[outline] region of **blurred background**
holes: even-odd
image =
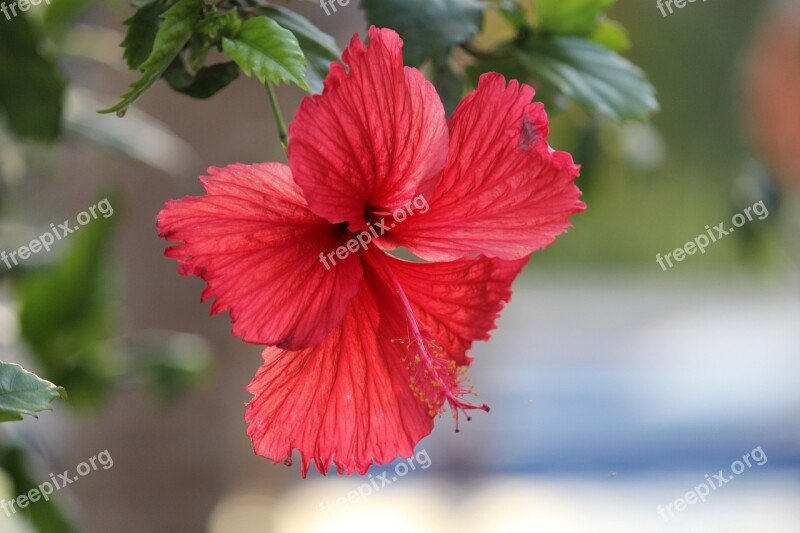
[[[245,387],[260,364],[260,349],[231,337],[228,315],[208,318],[208,305],[198,303],[202,281],[178,276],[155,232],[155,216],[166,200],[202,192],[196,179],[208,166],[285,160],[264,87],[244,76],[209,101],[189,99],[160,82],[121,118],[96,114],[137,77],[122,61],[123,22],[133,11],[125,4],[85,4],[63,24],[52,23],[54,54],[69,84],[61,136],[49,145],[22,141],[0,126],[0,249],[9,250],[108,197],[115,214],[12,272],[0,264],[0,359],[20,364],[70,391],[70,400],[35,418],[0,425],[0,498],[18,495],[21,468],[36,484],[107,449],[115,466],[92,473],[53,496],[58,506],[32,504],[27,515],[0,516],[0,531],[231,532],[301,533],[370,531],[423,532],[800,532],[800,208],[800,3],[744,0],[696,2],[663,17],[655,1],[619,0],[608,14],[627,28],[633,47],[623,54],[647,73],[661,108],[649,122],[619,122],[567,105],[551,109],[551,145],[572,152],[584,169],[579,183],[588,207],[567,235],[531,258],[490,341],[476,345],[470,378],[492,413],[478,413],[457,435],[448,414],[417,447],[416,468],[401,476],[395,464],[372,469],[370,478],[309,475],[255,456],[244,430]],[[665,271],[655,261],[716,225],[760,201],[769,212]],[[355,1],[328,16],[315,2],[290,5],[344,46],[355,31],[363,35],[368,23]],[[759,447],[768,461],[752,465],[701,501],[678,511],[674,501]],[[11,67],[11,57],[0,52],[0,88],[22,94],[29,89]],[[478,45],[495,42],[505,29],[498,14],[487,13]],[[347,495],[384,472],[396,480],[365,498]],[[290,119],[304,93],[284,86],[277,91],[285,115]],[[23,20],[0,17],[0,43]],[[672,505],[667,521],[657,509]],[[25,450],[24,466],[12,451]],[[49,95],[31,93],[46,106]]]

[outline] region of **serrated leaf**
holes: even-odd
[[[125,37],[121,44],[124,49],[123,56],[130,69],[137,70],[147,60],[152,50],[159,26],[162,4],[161,0],[151,0],[136,11],[136,13],[123,22],[128,28]]]
[[[17,136],[33,140],[51,142],[59,135],[61,126],[62,104],[65,84],[54,61],[40,53],[38,49],[38,36],[35,28],[27,17],[21,16],[10,22],[4,20],[0,21],[2,36],[0,40],[0,65],[3,65],[0,77],[0,110],[7,118],[9,127]]]
[[[12,363],[0,362],[0,422],[7,421],[21,420],[26,415],[37,417],[37,413],[46,410],[51,410],[51,402],[57,398],[67,399],[65,390],[27,371],[17,364]]]
[[[307,53],[311,52],[334,61],[339,59],[341,52],[333,37],[324,32],[304,17],[281,6],[264,6],[258,11],[279,24],[294,33],[303,51]]]
[[[320,93],[324,87],[322,82],[329,72],[330,63],[340,59],[341,51],[333,38],[312,24],[309,20],[302,16],[279,6],[263,6],[257,11],[294,33],[305,56],[308,68],[305,78],[311,93]]]
[[[407,65],[418,66],[428,58],[442,63],[448,57],[453,46],[473,39],[481,29],[483,10],[487,7],[487,3],[477,0],[362,0],[361,7],[366,13],[369,23],[379,27],[387,27],[396,30],[404,40],[404,58]]]
[[[278,84],[282,82],[295,84],[308,91],[308,86],[304,78],[306,74],[307,64],[297,39],[292,32],[266,17],[260,16],[245,20],[236,36],[223,38],[223,51],[235,61],[247,76],[255,75],[263,85],[268,81]]]
[[[581,36],[589,34],[595,29],[606,12],[617,0],[536,0],[535,4],[538,21],[537,27],[544,32],[560,35]]]
[[[181,50],[192,34],[202,12],[203,0],[178,0],[173,6],[164,13],[162,23],[158,30],[151,52],[146,61],[139,66],[144,75],[129,86],[131,90],[124,94],[121,101],[113,107],[98,111],[100,113],[109,113],[122,111],[126,109],[147,91],[161,76]]]
[[[588,113],[600,112],[618,120],[643,120],[651,113],[657,111],[659,107],[655,96],[655,90],[640,69],[619,55],[597,44],[577,38],[559,38],[529,45],[523,50],[518,50],[518,59],[532,76],[555,87],[562,93],[573,100]]]

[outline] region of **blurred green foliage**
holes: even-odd
[[[39,29],[24,16],[19,16],[10,24],[4,23],[0,40],[0,64],[3,70],[0,80],[0,111],[4,115],[11,130],[20,137],[38,141],[54,141],[59,134],[61,127],[62,100],[65,87],[65,83],[53,57],[42,54],[40,42],[43,38]]]
[[[46,376],[70,391],[72,405],[79,407],[94,406],[104,398],[110,385],[110,380],[115,374],[108,356],[111,347],[107,344],[114,328],[114,304],[110,294],[107,263],[110,242],[116,218],[97,218],[74,235],[69,235],[70,246],[59,262],[37,269],[23,272],[17,285],[18,295],[21,302],[20,321],[22,336],[34,351]]]

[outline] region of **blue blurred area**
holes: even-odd
[[[722,284],[688,283],[678,287],[644,281],[624,282],[615,278],[564,282],[538,278],[520,283],[490,344],[478,346],[471,373],[483,400],[493,407],[489,415],[478,413],[459,436],[437,431],[430,441],[448,448],[479,437],[481,446],[463,450],[465,454],[483,454],[480,463],[490,472],[594,475],[611,471],[622,473],[689,468],[704,471],[723,467],[753,448],[761,445],[770,457],[770,468],[799,468],[800,331],[797,327],[800,301],[776,287],[737,279],[735,294]],[[449,420],[441,420],[438,427],[449,425]]]

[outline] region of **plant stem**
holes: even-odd
[[[288,136],[288,132],[286,124],[281,112],[278,102],[271,84],[268,80],[265,85],[267,90],[270,102],[278,130],[280,141],[285,151],[287,149],[289,137]]]

